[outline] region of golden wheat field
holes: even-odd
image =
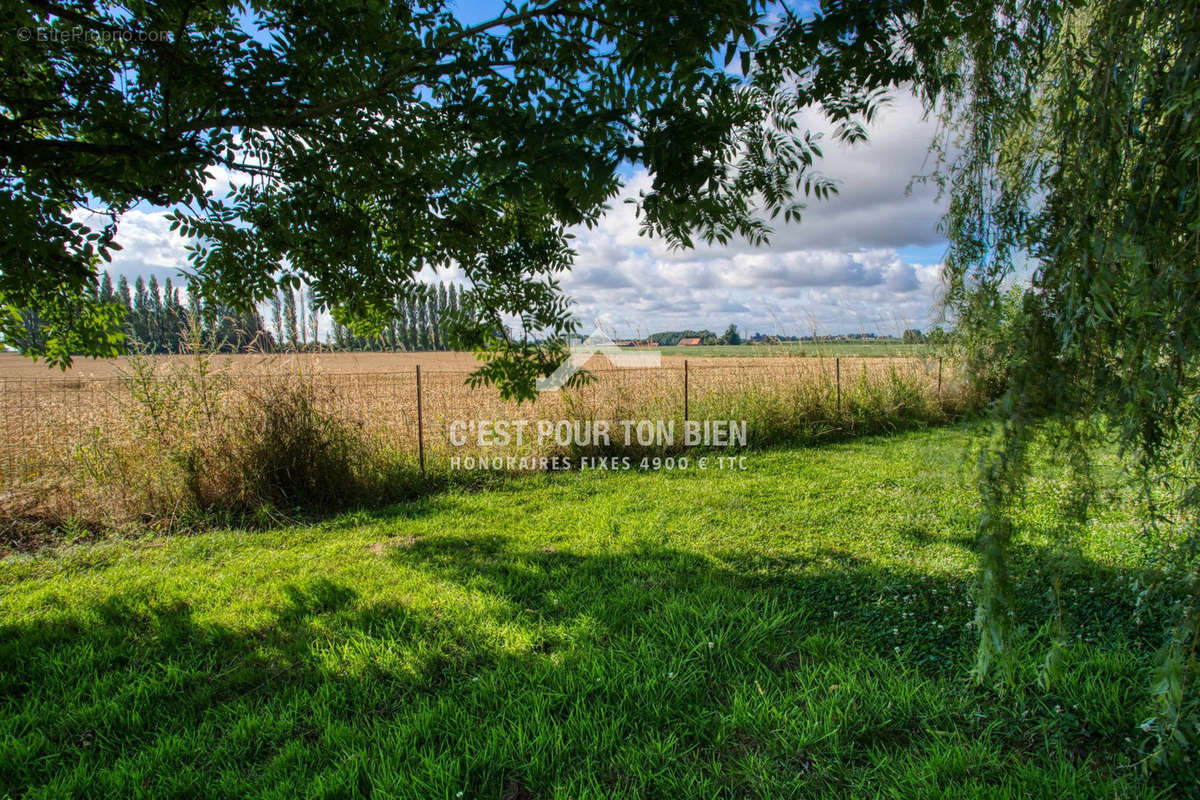
[[[281,379],[300,380],[311,389],[315,407],[358,430],[383,447],[415,456],[420,445],[431,462],[459,455],[535,455],[562,448],[562,442],[530,435],[519,445],[510,440],[502,447],[478,437],[476,422],[483,420],[527,421],[640,420],[679,421],[689,419],[746,420],[750,444],[767,444],[802,429],[807,438],[858,427],[878,427],[914,415],[927,420],[958,412],[966,401],[965,388],[954,370],[931,358],[707,358],[685,360],[666,357],[658,368],[618,368],[599,355],[586,364],[592,380],[575,389],[542,393],[535,402],[520,404],[503,400],[493,387],[469,387],[466,379],[477,362],[470,353],[340,353],[334,354],[151,357],[146,361],[82,359],[64,373],[10,354],[0,354],[0,381],[6,412],[0,436],[0,469],[7,484],[88,468],[88,454],[102,451],[97,447],[162,434],[175,416],[222,408],[257,402],[264,382]],[[421,366],[421,400],[418,414],[416,367]]]
[[[277,372],[283,370],[302,370],[333,374],[411,371],[418,363],[429,369],[470,370],[478,363],[472,353],[464,352],[391,353],[363,353],[246,354],[212,356],[213,364],[240,373]],[[119,377],[129,373],[129,359],[100,359],[78,358],[67,371],[51,368],[41,361],[36,362],[15,353],[0,353],[0,379],[11,378],[49,380]],[[188,361],[191,356],[158,356],[163,364]]]

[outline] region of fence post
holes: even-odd
[[[835,362],[837,408],[837,418],[840,419],[841,413],[841,397],[840,374],[840,357],[836,357]]]
[[[939,355],[938,362],[937,387],[937,396],[939,407],[940,408],[942,404],[942,357]]]
[[[689,381],[688,360],[684,359],[684,410],[683,417],[685,424],[689,418]]]
[[[13,414],[4,414],[4,436],[5,470],[3,478],[0,485],[8,485],[14,483],[13,476],[14,464],[15,436],[13,432]],[[14,396],[9,379],[2,379],[0,383],[3,388],[3,396],[10,399]]]
[[[423,442],[423,425],[422,402],[421,370],[419,363],[416,367],[416,386],[417,408],[419,462],[421,472],[425,472],[425,462]]]

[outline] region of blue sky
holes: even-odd
[[[927,151],[935,129],[914,99],[900,95],[873,126],[869,143],[845,148],[827,141],[819,172],[839,182],[842,191],[830,201],[812,204],[800,223],[778,227],[769,245],[756,249],[738,241],[726,247],[701,247],[686,252],[670,251],[663,242],[639,237],[631,207],[616,198],[598,228],[575,231],[578,256],[575,268],[562,282],[576,302],[576,313],[585,329],[599,323],[616,336],[630,336],[660,330],[707,327],[719,331],[734,322],[745,332],[797,334],[866,332],[897,333],[907,327],[927,328],[936,322],[935,306],[940,285],[940,265],[946,244],[935,228],[944,208],[929,185],[911,184],[913,177],[928,170]],[[161,209],[141,207],[123,217],[118,238],[125,248],[113,258],[113,273],[176,278],[187,265],[183,241],[169,231]],[[490,19],[503,11],[503,4],[486,0],[461,0],[452,7],[467,25]],[[626,195],[634,195],[648,178],[643,169],[625,165]],[[805,120],[813,130],[822,130],[824,122],[816,114]],[[452,272],[445,279],[462,280]]]
[[[476,24],[497,17],[504,9],[503,3],[493,2],[486,0],[463,0],[451,4],[457,17],[466,24]]]

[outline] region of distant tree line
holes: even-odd
[[[745,338],[740,334],[736,325],[731,324],[721,336],[708,329],[655,332],[645,338],[661,346],[676,346],[682,339],[699,338],[702,345],[737,345],[745,343],[774,344],[812,342],[861,341],[902,341],[908,343],[944,344],[950,335],[940,327],[926,333],[918,329],[906,329],[900,337],[880,336],[875,333],[856,333],[833,335],[812,335],[802,336],[781,334],[771,335],[757,332]]]
[[[152,274],[148,282],[138,275],[131,287],[125,275],[120,275],[115,286],[108,272],[101,276],[97,294],[101,302],[115,304],[124,311],[123,327],[128,350],[160,354],[177,353],[195,347],[216,352],[270,351],[275,346],[257,309],[241,310],[202,300],[199,292],[193,291],[189,282],[186,293],[186,304],[181,299],[180,289],[168,277],[162,286]]]
[[[720,336],[709,329],[659,332],[650,334],[647,339],[661,346],[677,346],[682,339],[699,339],[701,345],[709,346],[718,345],[741,345],[743,341],[735,324],[730,324],[724,335]]]
[[[451,349],[448,327],[450,316],[463,310],[464,293],[454,284],[439,283],[430,287],[423,297],[409,297],[395,306],[394,312],[375,336],[360,335],[334,319],[330,331],[322,331],[322,309],[314,295],[303,287],[280,289],[267,303],[269,326],[258,309],[243,311],[202,302],[198,292],[186,291],[186,305],[180,301],[180,292],[168,278],[161,289],[153,275],[147,283],[138,277],[131,292],[126,278],[121,276],[114,292],[110,276],[105,272],[100,285],[100,298],[115,302],[126,310],[125,327],[128,340],[135,348],[158,353],[179,352],[191,339],[198,339],[206,349],[223,352],[297,352],[317,350],[350,351],[426,351]]]
[[[672,347],[684,339],[699,338],[701,344],[742,344],[748,342],[756,344],[783,344],[789,342],[838,342],[851,341],[874,342],[903,342],[907,344],[947,344],[950,334],[939,327],[926,333],[914,327],[905,331],[900,337],[888,336],[879,336],[875,333],[841,333],[835,336],[802,336],[772,335],[756,332],[751,336],[743,338],[738,331],[737,325],[729,325],[721,337],[709,329],[682,331],[663,331],[646,336],[647,341],[667,347]]]
[[[919,329],[908,329],[904,330],[901,339],[906,344],[926,344],[941,345],[946,343],[949,335],[940,326],[926,333]]]
[[[126,276],[119,275],[115,283],[106,271],[93,291],[100,302],[115,305],[122,314],[127,351],[160,354],[178,353],[198,348],[211,352],[395,351],[451,350],[450,318],[465,311],[467,291],[446,283],[431,285],[422,297],[411,297],[397,303],[390,316],[375,335],[362,335],[335,320],[323,331],[322,307],[305,287],[280,289],[266,304],[266,316],[257,308],[244,310],[204,300],[189,282],[179,287],[168,277],[161,285],[156,276],[138,277],[131,284]],[[35,308],[20,311],[21,326],[10,332],[3,343],[24,352],[38,349],[49,332],[43,317]]]
[[[439,351],[456,349],[451,340],[449,326],[451,319],[465,313],[466,290],[459,290],[456,285],[439,282],[430,286],[423,297],[408,297],[396,304],[390,317],[376,336],[357,335],[349,328],[334,320],[332,334],[325,347],[343,351]],[[315,315],[313,319],[315,337]]]
[[[329,330],[322,331],[322,307],[304,286],[282,288],[266,303],[267,319],[258,308],[244,310],[205,300],[187,282],[182,291],[169,277],[161,285],[153,274],[148,281],[139,276],[131,285],[123,274],[114,282],[106,271],[94,291],[102,302],[115,304],[123,313],[123,326],[128,350],[161,354],[181,352],[197,346],[211,352],[396,351],[438,351],[451,350],[450,319],[465,312],[468,291],[448,283],[431,284],[423,295],[400,300],[378,332],[370,335],[358,333],[334,319]],[[677,346],[682,339],[696,338],[704,345],[737,345],[745,341],[732,323],[721,337],[709,329],[654,332],[646,338],[660,346]],[[21,311],[22,329],[20,338],[10,336],[5,343],[22,351],[36,349],[46,332],[41,317],[35,308]],[[757,332],[748,338],[750,342],[827,341],[847,339],[877,339],[876,333],[837,336],[766,336]],[[948,334],[939,327],[927,333],[917,329],[906,329],[900,339],[906,343],[944,344]]]
[[[676,346],[681,339],[692,338],[699,338],[702,344],[717,344],[719,340],[718,336],[712,331],[705,329],[701,330],[690,330],[659,332],[650,334],[647,339],[663,346]]]

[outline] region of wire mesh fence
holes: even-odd
[[[452,426],[475,433],[478,421],[527,421],[532,431],[539,420],[648,420],[718,419],[748,420],[752,439],[762,441],[768,427],[793,425],[797,419],[836,426],[874,415],[901,414],[919,404],[926,413],[955,413],[965,402],[966,386],[957,373],[936,358],[781,358],[732,363],[669,362],[660,367],[618,368],[604,362],[587,367],[588,381],[568,390],[541,392],[533,402],[506,401],[495,387],[468,385],[469,370],[428,368],[376,373],[308,373],[302,377],[311,389],[315,407],[399,452],[433,460],[479,448],[478,436],[452,438]],[[149,406],[183,389],[170,381],[131,376],[97,378],[0,378],[5,414],[0,434],[0,485],[25,481],[70,468],[90,442],[144,435]],[[254,398],[254,389],[272,375],[220,370],[209,376],[225,398]],[[530,452],[537,449],[535,436],[522,445]]]

